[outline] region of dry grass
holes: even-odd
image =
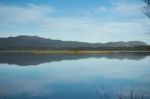
[[[150,51],[83,51],[77,50],[79,51],[71,50],[73,51],[61,50],[2,50],[4,51],[0,51],[0,53],[24,53],[39,54],[105,54],[114,53],[118,53],[122,52],[120,53],[128,52],[129,54],[129,52],[133,53],[136,52],[134,53],[141,52],[150,52]]]

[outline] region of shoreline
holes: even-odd
[[[0,51],[1,55],[3,52],[3,54],[6,53],[23,53],[38,54],[101,54],[116,53],[150,53],[150,51],[139,51],[141,50],[137,51],[139,50],[135,51],[124,51],[126,50],[122,51],[112,51],[114,50],[110,51],[91,51],[87,50],[81,51],[83,50],[79,51],[81,50],[77,51],[71,50],[2,50],[4,51]]]

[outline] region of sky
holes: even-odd
[[[122,41],[131,41],[136,40],[143,41],[150,44],[150,34],[149,36],[150,28],[149,30],[150,24],[150,20],[143,12],[143,8],[145,4],[140,0],[0,0],[0,37],[6,37],[22,35],[40,36],[40,37],[70,41],[77,41],[90,42],[94,43],[99,42],[105,43],[103,42]]]

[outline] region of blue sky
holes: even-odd
[[[122,41],[127,41],[138,40],[146,42],[150,44],[150,39],[149,41],[150,36],[147,34],[150,30],[149,28],[150,24],[150,20],[143,14],[142,9],[144,5],[143,1],[137,0],[0,0],[0,37],[4,37],[22,35],[31,35],[38,36],[55,39],[76,41],[93,42],[99,42]]]

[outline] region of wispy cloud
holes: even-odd
[[[0,5],[0,17],[1,25],[16,25],[21,24],[19,25],[26,24],[30,24],[37,25],[43,28],[55,28],[59,29],[63,28],[72,29],[78,29],[83,28],[88,24],[85,21],[79,18],[69,17],[54,17],[53,18],[52,13],[54,13],[55,9],[50,7],[51,6],[38,5],[28,4],[28,5],[24,7],[20,6],[16,6],[12,5],[13,6],[4,5]]]
[[[126,3],[122,2],[115,2],[113,9],[114,13],[128,16],[132,16],[141,15],[142,13],[142,8],[144,4],[140,3],[142,4],[138,3],[131,3],[127,2],[129,3],[125,2]]]
[[[25,6],[8,5],[0,5],[0,20],[2,21],[13,22],[17,23],[18,22],[27,22],[40,20],[40,19],[45,17],[47,16],[55,10],[49,6],[37,5],[29,4]]]
[[[47,35],[52,34],[51,37],[54,37],[58,39],[69,40],[77,40],[84,41],[97,42],[101,42],[125,40],[140,40],[146,39],[141,36],[142,32],[145,33],[147,26],[145,25],[150,23],[142,20],[145,20],[145,18],[128,18],[122,19],[123,16],[128,16],[130,17],[142,15],[141,12],[141,4],[131,4],[127,2],[116,2],[111,4],[113,5],[111,6],[98,6],[94,8],[91,8],[90,13],[94,15],[93,16],[85,15],[80,17],[68,16],[60,16],[55,14],[61,12],[60,9],[54,8],[50,6],[46,5],[41,5],[29,4],[25,6],[17,5],[0,5],[0,27],[4,27],[8,30],[8,27],[12,27],[14,31],[8,31],[10,32],[14,32],[20,28],[21,27],[20,31],[25,31],[30,33],[32,28],[32,31],[33,35],[38,35],[35,33],[39,32],[43,33],[47,33]],[[101,13],[105,13],[105,14],[109,13],[109,16],[104,16],[92,17],[95,16],[103,14]]]
[[[93,8],[93,12],[98,13],[96,14],[104,13],[109,11],[106,7],[101,6]]]
[[[94,10],[92,11],[98,14],[104,13],[104,12],[108,14],[113,14],[125,16],[133,16],[142,15],[143,13],[142,14],[142,9],[144,5],[142,2],[133,2],[130,0],[131,1],[127,0],[112,0],[111,8],[109,5],[109,7],[107,6],[100,6],[92,8]]]

